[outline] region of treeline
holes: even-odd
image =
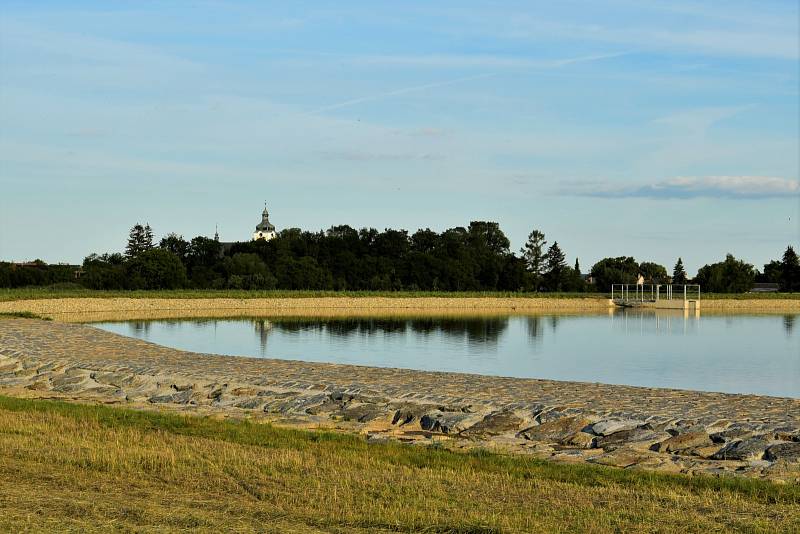
[[[756,281],[777,283],[782,291],[800,291],[800,264],[793,248],[788,247],[780,260],[773,260],[761,271],[729,254],[724,261],[703,266],[694,279],[689,279],[679,257],[670,274],[664,266],[651,262],[638,262],[632,257],[605,258],[593,265],[586,276],[582,275],[578,260],[569,266],[564,252],[556,241],[549,245],[543,232],[534,229],[518,255],[511,251],[510,243],[496,222],[474,221],[467,227],[452,228],[440,233],[425,228],[410,234],[404,230],[357,229],[344,225],[317,232],[288,229],[281,231],[275,239],[228,244],[200,236],[187,241],[181,236],[171,233],[156,243],[150,225],[135,225],[131,230],[124,253],[92,254],[85,259],[80,269],[36,263],[23,265],[0,263],[0,287],[48,285],[72,281],[91,289],[278,289],[450,291],[550,291],[564,292],[607,291],[616,283],[636,283],[640,274],[649,283],[699,283],[705,292],[748,292]]]
[[[13,288],[31,286],[50,286],[75,282],[75,272],[78,266],[60,264],[50,265],[40,260],[21,264],[17,264],[5,262],[0,262],[0,287]]]
[[[532,270],[525,258],[511,253],[509,240],[495,222],[474,221],[467,227],[457,227],[438,233],[429,229],[420,230],[410,235],[407,231],[388,229],[382,232],[369,228],[357,230],[349,226],[335,226],[326,231],[311,232],[294,229],[282,230],[275,239],[226,244],[204,237],[196,237],[189,241],[170,233],[156,245],[145,227],[138,225],[132,229],[125,254],[93,255],[85,259],[81,280],[86,287],[108,289],[139,289],[184,287],[226,289],[274,289],[485,291],[552,290],[557,291],[582,291],[584,283],[579,273],[567,265],[564,255],[556,243],[541,252],[537,271]]]

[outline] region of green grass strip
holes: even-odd
[[[261,447],[306,450],[310,448],[334,448],[338,451],[368,455],[386,463],[424,469],[473,470],[477,472],[500,473],[522,480],[534,478],[568,483],[586,487],[606,487],[614,485],[646,489],[680,487],[698,493],[710,490],[740,495],[756,502],[800,504],[800,485],[782,485],[755,479],[676,475],[642,471],[632,471],[592,465],[566,465],[526,457],[500,454],[481,449],[466,453],[450,451],[442,448],[415,446],[391,442],[387,443],[369,444],[360,436],[342,433],[288,429],[246,420],[220,420],[207,417],[133,410],[124,408],[70,403],[58,401],[22,399],[0,395],[0,409],[9,411],[51,413],[79,420],[90,421],[108,428],[130,427],[147,431],[160,431],[178,435],[195,437]]]

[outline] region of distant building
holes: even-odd
[[[265,204],[262,214],[262,221],[256,225],[255,231],[252,238],[253,241],[262,240],[268,241],[276,237],[277,235],[274,225],[269,220],[269,214]]]
[[[779,284],[775,283],[755,283],[749,292],[753,293],[776,292],[779,290]]]

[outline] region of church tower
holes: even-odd
[[[252,238],[253,241],[260,240],[269,241],[277,236],[274,225],[269,222],[269,215],[265,201],[265,206],[262,215],[262,221],[257,225]]]

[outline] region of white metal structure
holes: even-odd
[[[612,284],[611,300],[615,304],[625,307],[679,308],[686,309],[690,307],[699,308],[700,294],[700,286],[696,284],[675,285],[657,284]]]

